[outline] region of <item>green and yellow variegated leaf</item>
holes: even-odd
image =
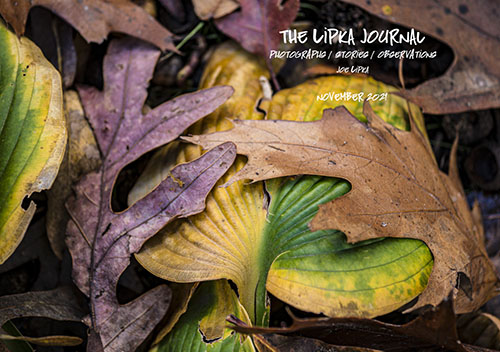
[[[170,332],[150,352],[255,352],[251,339],[247,336],[243,336],[226,327],[226,317],[231,314],[250,325],[249,317],[226,280],[218,280],[201,284],[192,297],[187,310],[180,318],[178,322]]]
[[[10,256],[20,242],[35,211],[35,204],[30,202],[26,211],[21,207],[23,199],[33,193],[49,188],[53,183],[63,156],[66,140],[66,131],[62,107],[62,93],[60,75],[43,56],[39,48],[25,37],[19,39],[0,22],[0,205],[0,265]]]
[[[226,187],[216,187],[208,197],[206,210],[202,213],[174,223],[146,244],[137,257],[141,264],[156,275],[172,281],[186,282],[212,280],[224,278],[232,280],[237,286],[241,301],[255,325],[267,325],[266,289],[284,301],[304,310],[334,316],[348,316],[371,317],[392,311],[415,298],[425,287],[433,265],[432,256],[429,250],[421,241],[405,239],[384,239],[348,244],[344,235],[334,230],[311,232],[307,226],[318,210],[319,205],[349,192],[350,184],[341,179],[313,176],[269,180],[266,184],[271,201],[268,205],[263,182],[250,184],[240,181]],[[331,76],[311,80],[294,88],[283,90],[273,96],[272,101],[263,101],[260,106],[267,114],[266,118],[305,121],[320,119],[324,109],[344,104],[357,118],[364,119],[361,102],[352,101],[318,100],[316,96],[330,92],[380,93],[396,89],[369,78],[359,77]],[[203,85],[231,84],[236,92],[229,101],[190,131],[193,135],[231,128],[228,118],[251,119],[264,118],[253,109],[261,93],[257,82],[260,74],[255,74],[260,64],[248,55],[232,50],[230,54],[245,62],[231,68],[224,60],[228,46],[218,50],[210,62],[204,76]],[[386,101],[371,104],[377,114],[400,128],[406,128],[407,105],[403,99],[389,94]],[[200,153],[200,148],[188,145],[180,150],[178,162],[192,159]],[[223,185],[245,164],[244,159],[240,158],[218,184]],[[239,73],[242,68],[249,70],[244,80],[234,80],[232,73]],[[422,124],[422,115],[416,109],[412,112]],[[235,101],[242,96],[244,103],[238,105]]]

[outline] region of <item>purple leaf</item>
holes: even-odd
[[[234,160],[236,153],[234,144],[228,143],[218,146],[192,162],[175,167],[169,176],[152,192],[121,213],[113,212],[110,205],[113,186],[120,170],[125,166],[147,152],[175,139],[188,127],[202,117],[212,112],[230,97],[233,91],[231,87],[216,87],[181,96],[157,107],[146,114],[142,113],[148,87],[159,52],[150,45],[130,39],[112,41],[104,61],[104,92],[91,87],[79,87],[79,92],[88,118],[93,128],[102,156],[101,170],[86,175],[76,186],[76,196],[68,199],[67,208],[72,220],[68,224],[66,241],[73,258],[73,278],[78,287],[90,298],[92,346],[102,346],[104,351],[135,350],[165,314],[170,301],[170,290],[165,286],[159,286],[126,305],[120,305],[116,297],[116,287],[120,276],[129,264],[130,255],[138,251],[144,242],[174,218],[188,216],[202,211],[205,206],[205,198],[217,181],[227,170]]]
[[[247,50],[253,53],[269,58],[269,50],[273,49],[277,49],[280,39],[279,31],[288,29],[298,13],[300,3],[299,0],[287,0],[283,5],[281,0],[240,0],[241,11],[235,12],[219,19],[215,21],[218,28],[223,32],[237,41]]]

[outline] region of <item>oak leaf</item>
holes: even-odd
[[[83,86],[78,89],[87,116],[95,134],[102,160],[100,169],[83,177],[76,187],[76,195],[68,200],[67,207],[71,220],[68,224],[66,242],[71,252],[73,263],[73,279],[81,291],[89,297],[91,312],[89,324],[91,328],[88,346],[89,351],[113,351],[134,350],[151,331],[165,313],[170,300],[170,292],[166,286],[159,286],[126,305],[119,305],[115,292],[119,277],[129,264],[131,254],[137,252],[145,241],[174,218],[192,215],[203,210],[206,196],[219,177],[223,175],[235,158],[235,148],[230,142],[208,152],[193,162],[180,165],[171,170],[170,176],[153,191],[122,212],[116,213],[111,208],[111,197],[114,184],[120,170],[147,152],[175,139],[190,125],[228,99],[232,92],[231,87],[219,87],[184,95],[167,102],[144,114],[142,109],[147,95],[147,86],[160,52],[147,44],[129,38],[111,42],[103,63],[104,81],[104,92],[91,87]]]
[[[125,33],[151,43],[163,50],[169,50],[176,51],[172,38],[172,34],[143,9],[128,0],[72,0],[68,1],[56,0],[5,0],[0,7],[0,14],[13,28],[17,35],[23,34],[30,9],[35,6],[40,6],[48,9],[57,14],[73,26],[89,42],[101,43],[107,37],[110,32],[118,32]]]
[[[423,242],[418,240],[387,238],[353,244],[346,243],[345,235],[335,230],[311,231],[307,224],[318,211],[318,205],[340,196],[349,191],[350,186],[347,181],[331,177],[303,176],[249,184],[243,180],[226,187],[216,187],[208,194],[206,211],[185,219],[177,220],[146,243],[136,257],[141,264],[154,274],[170,281],[185,282],[212,280],[224,278],[232,280],[238,288],[239,300],[245,308],[253,324],[266,325],[269,311],[266,302],[267,291],[280,299],[302,310],[332,316],[355,316],[372,317],[390,312],[412,300],[424,290],[433,265],[432,255]],[[263,101],[256,107],[263,94],[259,81],[265,66],[259,58],[231,44],[218,47],[207,64],[202,81],[202,87],[228,83],[235,88],[235,93],[224,105],[189,129],[190,133],[198,134],[226,130],[232,127],[231,117],[243,119],[264,119],[274,119],[309,121],[318,119],[324,109],[341,105],[341,101],[316,99],[317,95],[325,94],[341,87],[355,94],[359,92],[376,94],[396,89],[366,77],[348,77],[338,76],[322,77],[276,93],[271,100]],[[407,105],[405,100],[390,94],[386,101],[377,102],[373,107],[387,121],[401,128],[406,128]],[[153,187],[158,176],[168,174],[169,150],[165,156],[160,156],[147,170],[138,190],[151,183]],[[179,163],[190,160],[201,155],[201,147],[194,145],[183,145],[173,153]],[[241,156],[218,183],[223,185],[246,163]],[[351,100],[344,102],[355,116],[362,119],[362,103]],[[155,165],[164,165],[165,169],[155,169]]]
[[[450,177],[439,170],[428,142],[412,120],[411,132],[399,130],[384,121],[374,113],[368,102],[364,103],[364,114],[368,120],[367,124],[359,121],[344,106],[324,111],[322,120],[311,122],[279,121],[234,121],[235,127],[229,131],[184,138],[207,148],[230,141],[236,144],[238,153],[248,156],[248,162],[231,181],[249,179],[256,181],[286,176],[305,174],[339,177],[348,180],[353,189],[345,196],[322,205],[310,225],[311,231],[337,229],[345,233],[350,243],[382,237],[414,238],[424,241],[433,253],[435,263],[427,286],[413,309],[429,304],[438,305],[453,289],[456,293],[455,310],[459,313],[475,310],[496,294],[498,279],[495,270],[486,253],[482,236],[482,225],[474,220],[466,202],[454,163],[450,164]],[[468,291],[466,283],[472,284],[472,290]]]
[[[370,1],[360,0],[342,0],[346,2],[359,6],[367,11],[388,21],[411,27],[424,32],[450,45],[454,52],[455,58],[451,66],[442,76],[427,81],[412,89],[402,92],[403,95],[421,107],[424,112],[436,114],[454,113],[469,110],[479,110],[500,107],[500,48],[500,26],[498,26],[498,16],[500,12],[500,4],[494,0],[482,0],[472,3],[462,2],[451,0],[437,1],[429,0],[420,1],[404,0],[374,0]]]

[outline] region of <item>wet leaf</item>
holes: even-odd
[[[104,92],[99,91],[93,87],[83,86],[78,88],[87,117],[95,134],[102,159],[101,169],[83,177],[76,187],[76,196],[69,199],[67,205],[71,220],[68,224],[66,241],[73,259],[73,279],[82,292],[89,297],[91,309],[89,351],[99,350],[110,351],[134,350],[151,331],[165,313],[170,301],[170,292],[166,286],[159,286],[126,305],[120,305],[116,297],[116,287],[119,278],[130,262],[130,255],[138,251],[144,242],[170,221],[178,217],[185,217],[202,211],[205,204],[205,196],[234,160],[235,154],[234,146],[229,143],[218,147],[192,162],[175,167],[167,178],[153,191],[122,212],[116,213],[111,208],[111,196],[114,184],[120,170],[147,152],[175,139],[190,125],[228,99],[232,92],[231,87],[219,87],[184,95],[160,105],[147,113],[142,113],[147,94],[147,86],[160,53],[149,45],[135,40],[125,39],[113,41],[110,45],[103,64],[104,80]]]
[[[328,315],[357,316],[372,316],[392,311],[416,297],[425,287],[432,265],[432,258],[428,249],[422,242],[414,240],[385,239],[351,245],[347,243],[344,235],[336,230],[310,231],[307,224],[318,211],[318,205],[336,198],[349,190],[349,183],[340,179],[315,176],[284,178],[267,184],[268,199],[262,182],[250,184],[242,180],[222,188],[215,188],[208,197],[206,210],[202,213],[176,222],[149,241],[136,257],[143,266],[156,275],[172,281],[185,282],[212,280],[224,278],[232,280],[237,286],[240,299],[254,324],[267,325],[266,289],[279,298],[304,310]],[[202,83],[204,87],[214,84],[230,84],[235,87],[235,95],[215,112],[190,129],[191,133],[227,130],[231,125],[228,117],[255,119],[264,118],[254,108],[262,93],[258,80],[264,65],[246,53],[228,52],[227,47],[218,49],[208,64]],[[312,121],[320,117],[323,109],[337,105],[342,102],[317,100],[315,95],[343,87],[352,92],[376,92],[393,89],[371,79],[339,77],[320,78],[278,93],[271,100],[260,104],[268,119],[279,119]],[[379,104],[375,108],[384,118],[405,127],[405,100],[390,95],[390,100]],[[198,146],[184,146],[178,153],[178,161],[190,160],[201,153]],[[218,184],[223,184],[246,164],[240,157]],[[353,113],[362,117],[362,105],[356,101],[345,102]]]
[[[239,334],[226,327],[226,317],[232,314],[249,324],[249,318],[234,292],[225,279],[201,284],[190,301],[187,311],[180,317],[179,321],[168,335],[150,351],[153,352],[179,351],[194,352],[208,351],[213,352],[236,351],[248,352],[255,351],[250,338]]]
[[[22,239],[36,208],[35,204],[27,199],[34,193],[50,188],[56,176],[63,157],[66,140],[66,131],[62,107],[62,93],[60,75],[43,56],[39,48],[26,38],[19,39],[2,24],[0,24],[0,59],[2,63],[0,74],[0,203],[0,265],[10,256]],[[28,200],[23,208],[23,199]]]
[[[219,18],[229,14],[238,8],[239,4],[237,0],[194,0],[193,4],[195,12],[198,17],[203,20],[207,20],[211,18]]]
[[[282,4],[282,0],[240,0],[241,10],[219,19],[215,21],[218,28],[227,35],[231,37],[241,44],[247,51],[265,57],[269,57],[269,50],[278,48],[281,36],[278,31],[288,29],[298,13],[299,5],[299,0],[288,0]]]
[[[298,174],[310,174],[341,177],[350,181],[353,189],[345,196],[320,206],[319,212],[309,226],[313,231],[336,229],[345,232],[350,243],[385,237],[399,237],[420,239],[431,249],[435,264],[427,287],[420,297],[414,309],[429,304],[438,305],[453,289],[457,295],[455,310],[459,313],[475,310],[496,294],[497,274],[485,251],[481,225],[475,222],[469,209],[459,180],[453,155],[449,176],[440,171],[428,142],[413,122],[411,132],[398,130],[381,119],[366,101],[363,112],[368,120],[366,124],[358,120],[344,106],[324,111],[322,120],[312,122],[276,121],[234,121],[236,127],[230,131],[194,137],[185,139],[208,147],[232,140],[237,146],[239,154],[248,155],[248,163],[231,181],[245,179],[260,180]]]
[[[89,42],[101,43],[107,37],[110,32],[119,32],[128,34],[153,44],[162,50],[176,50],[172,40],[172,34],[162,26],[144,10],[129,0],[84,0],[74,1],[44,0],[5,0],[0,7],[0,13],[7,23],[11,24],[17,34],[23,35],[29,10],[35,6],[42,6],[57,14],[69,23]]]
[[[436,2],[432,0],[428,0],[416,2],[411,0],[375,0],[371,1],[359,0],[342,0],[345,2],[357,5],[371,13],[388,21],[414,28],[445,42],[454,50],[455,58],[451,66],[442,76],[426,81],[415,88],[402,93],[418,105],[422,107],[423,111],[434,114],[454,113],[469,110],[476,110],[500,107],[500,66],[498,62],[500,58],[500,26],[496,25],[500,8],[500,4],[494,0],[483,0],[473,3],[449,0]]]

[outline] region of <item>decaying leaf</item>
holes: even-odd
[[[34,317],[50,318],[55,320],[80,322],[86,313],[79,304],[79,300],[71,287],[63,287],[48,291],[37,291],[0,297],[0,328],[9,320],[17,318]],[[48,336],[35,338],[20,336],[3,335],[0,330],[0,340],[20,340],[41,345],[56,346],[69,345],[77,345],[82,342],[80,338],[68,336]]]
[[[266,334],[264,335],[254,335],[257,344],[260,352],[316,352],[320,351],[337,352],[383,352],[380,350],[360,347],[342,346],[328,344],[320,340],[311,338],[291,336],[287,336],[276,334]]]
[[[43,317],[57,320],[68,321],[73,321],[80,322],[86,313],[76,302],[78,301],[72,289],[68,287],[64,287],[48,291],[38,291],[12,295],[4,296],[0,297],[0,327],[9,320],[22,317]]]
[[[77,67],[77,55],[73,39],[74,35],[74,30],[68,23],[58,17],[50,11],[41,7],[35,7],[31,13],[31,18],[27,32],[30,38],[42,51],[44,55],[61,74],[64,90],[72,86],[75,78]]]
[[[171,332],[154,347],[150,352],[175,351],[204,351],[234,351],[255,352],[251,339],[246,336],[236,333],[226,326],[226,317],[232,314],[249,325],[250,321],[239,301],[235,293],[231,288],[226,280],[219,280],[200,284],[189,303],[188,309],[180,318],[178,323],[174,327]]]
[[[0,334],[0,340],[21,341],[25,341],[29,343],[38,345],[43,346],[76,346],[80,345],[83,341],[80,337],[67,336],[63,336],[55,335],[57,336],[34,337],[16,336],[4,335]]]
[[[236,0],[193,0],[194,11],[199,18],[203,20],[207,20],[211,18],[219,18],[223,16],[227,15],[231,13],[239,7],[239,2]]]
[[[62,93],[60,75],[43,56],[39,48],[26,38],[19,39],[2,24],[0,24],[0,58],[2,65],[0,72],[0,231],[0,265],[8,258],[19,244],[35,211],[36,205],[29,200],[24,210],[22,206],[23,200],[32,194],[50,188],[56,176],[63,157],[66,140],[66,131],[62,106]]]
[[[466,343],[496,350],[500,350],[500,320],[496,317],[487,313],[474,312],[467,314],[458,317],[457,322],[458,333],[461,341]]]
[[[500,107],[500,67],[498,63],[500,59],[500,26],[497,25],[500,12],[500,4],[494,0],[481,0],[470,4],[464,1],[446,0],[441,1],[427,0],[423,1],[401,0],[374,0],[370,1],[360,0],[342,0],[348,3],[354,4],[383,19],[417,29],[426,33],[450,45],[454,51],[455,59],[451,66],[443,76],[426,81],[415,88],[407,91],[403,91],[403,95],[421,107],[424,112],[436,114],[454,113],[469,110],[477,110]]]
[[[114,184],[120,170],[147,152],[175,139],[190,125],[228,99],[232,92],[231,87],[218,87],[181,96],[165,103],[143,115],[142,110],[147,94],[147,86],[160,53],[149,45],[135,40],[125,39],[111,42],[103,63],[104,81],[104,92],[85,86],[78,88],[86,114],[93,129],[102,156],[102,165],[98,172],[89,173],[76,185],[76,196],[69,199],[67,205],[71,220],[68,224],[66,241],[73,259],[73,279],[82,292],[89,296],[91,312],[90,321],[91,328],[88,351],[113,351],[134,350],[151,331],[164,314],[170,301],[170,292],[166,286],[159,286],[126,305],[119,305],[115,292],[119,277],[129,264],[131,254],[139,250],[144,242],[172,219],[192,215],[203,210],[206,196],[220,176],[224,174],[235,158],[235,147],[229,143],[218,147],[192,162],[175,167],[167,178],[153,191],[124,211],[117,213],[112,211],[110,203]]]
[[[181,316],[186,312],[192,296],[196,290],[199,283],[188,284],[176,283],[170,283],[169,287],[172,292],[172,300],[166,315],[166,319],[161,322],[161,329],[156,336],[152,344],[153,346],[158,344],[173,328],[176,324]]]
[[[172,40],[172,34],[162,26],[150,15],[140,7],[128,0],[85,0],[71,1],[49,0],[4,0],[0,6],[0,13],[7,23],[11,24],[17,34],[23,35],[29,11],[33,6],[42,6],[57,14],[73,26],[87,41],[100,43],[107,37],[110,32],[119,32],[128,34],[153,44],[162,50],[176,50]]]
[[[47,192],[48,202],[46,221],[47,235],[54,252],[61,260],[65,246],[64,239],[66,225],[69,219],[64,203],[67,198],[72,194],[71,186],[83,175],[95,170],[100,166],[101,162],[99,151],[92,131],[84,115],[84,112],[77,93],[74,91],[66,91],[64,94],[64,107],[69,140],[64,159],[62,163],[53,188]]]
[[[237,41],[249,52],[260,55],[264,57],[269,57],[269,50],[277,48],[281,39],[280,31],[288,28],[295,18],[298,12],[299,4],[299,0],[288,0],[281,5],[282,0],[240,0],[241,10],[219,19],[215,21],[218,28],[223,32]]]
[[[432,307],[413,320],[403,325],[394,325],[371,319],[347,318],[317,318],[301,319],[293,316],[293,323],[290,327],[282,328],[249,327],[234,316],[227,319],[234,324],[233,329],[243,334],[262,334],[265,339],[276,339],[276,334],[288,334],[298,332],[303,336],[314,338],[336,345],[347,346],[355,346],[378,349],[385,351],[404,352],[411,350],[424,350],[435,347],[450,351],[461,352],[488,351],[477,347],[465,345],[459,341],[456,325],[456,319],[453,309],[452,299],[446,299],[436,307]]]
[[[267,325],[266,289],[280,299],[307,311],[335,316],[375,316],[389,312],[412,300],[425,288],[433,263],[430,251],[421,241],[389,238],[350,245],[343,234],[335,230],[310,231],[307,225],[318,210],[318,204],[327,202],[347,192],[350,187],[348,182],[331,177],[306,176],[267,182],[268,199],[262,182],[251,184],[241,180],[225,188],[214,188],[207,199],[207,207],[203,213],[173,223],[148,242],[136,256],[139,262],[155,275],[177,282],[192,282],[227,278],[237,284],[240,301],[247,311],[254,325]],[[265,116],[254,109],[262,93],[258,78],[265,67],[256,57],[226,45],[217,50],[208,64],[204,74],[202,86],[229,84],[235,88],[235,95],[215,112],[196,124],[189,132],[194,133],[226,130],[231,127],[230,117],[261,119]],[[368,78],[336,76],[312,80],[293,88],[280,91],[270,101],[262,102],[259,107],[266,112],[268,119],[279,119],[312,121],[319,118],[324,109],[345,103],[356,116],[362,117],[362,104],[354,101],[317,100],[316,96],[341,88],[353,92],[374,93],[394,89]],[[378,102],[374,108],[386,119],[405,128],[406,102],[400,97],[388,96],[388,101]],[[191,160],[201,154],[199,146],[187,145],[178,150],[178,161]],[[240,158],[218,184],[228,181],[246,163]]]
[[[238,154],[248,155],[248,162],[233,180],[250,179],[255,181],[298,174],[311,174],[340,177],[349,180],[353,189],[344,197],[320,206],[320,211],[310,224],[311,230],[337,229],[345,233],[351,243],[384,237],[398,237],[421,239],[431,249],[435,263],[428,285],[414,308],[428,304],[437,305],[453,290],[459,289],[455,309],[459,313],[475,310],[496,294],[498,280],[495,270],[486,253],[479,225],[474,222],[457,176],[453,172],[455,166],[451,165],[451,178],[439,170],[428,142],[414,124],[410,132],[398,130],[385,122],[365,102],[364,114],[368,120],[367,124],[361,122],[343,107],[324,111],[322,120],[312,122],[272,121],[234,121],[236,127],[231,131],[186,138],[207,148],[230,140],[237,145]],[[469,279],[472,289],[463,289]]]

